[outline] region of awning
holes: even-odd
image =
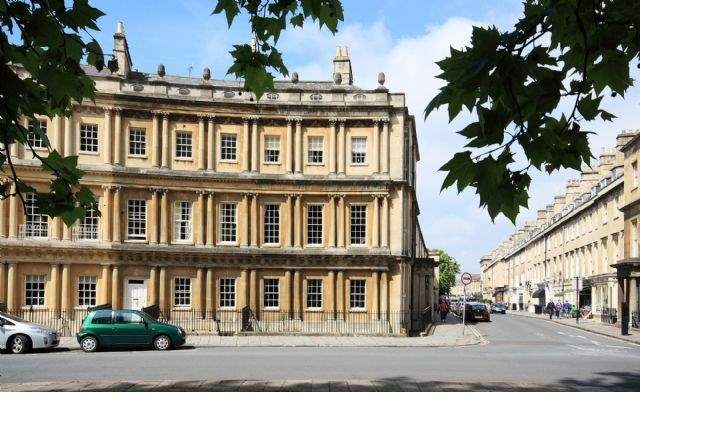
[[[532,293],[532,298],[544,298],[545,300],[545,290],[543,289],[538,289]]]

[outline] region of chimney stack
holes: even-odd
[[[132,68],[132,62],[125,35],[123,22],[117,22],[116,31],[114,35],[114,40],[113,55],[118,64],[118,70],[114,74],[123,77],[127,77]]]
[[[333,62],[334,66],[334,72],[333,76],[336,77],[336,74],[340,74],[341,78],[341,85],[353,85],[353,79],[351,62],[348,51],[348,47],[344,46],[337,46]]]

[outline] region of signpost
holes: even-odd
[[[461,276],[461,282],[463,285],[463,311],[462,313],[463,335],[465,335],[466,311],[466,286],[472,282],[472,277],[470,273],[464,272]]]

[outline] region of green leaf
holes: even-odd
[[[237,0],[218,0],[217,4],[211,15],[219,14],[224,11],[225,13],[228,26],[230,28],[234,19],[240,12]]]
[[[593,98],[590,94],[585,96],[579,101],[578,105],[578,109],[581,115],[588,121],[594,120],[599,113],[599,106],[603,97],[604,96],[600,96]]]

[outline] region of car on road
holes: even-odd
[[[504,304],[502,303],[493,303],[491,306],[491,312],[494,313],[498,313],[505,314],[506,312],[506,308]]]
[[[0,312],[0,350],[6,350],[15,354],[21,354],[29,352],[34,349],[49,348],[57,347],[60,339],[57,333],[52,329],[43,325],[27,321],[19,317],[4,312]]]
[[[82,350],[86,352],[94,352],[101,348],[124,347],[152,347],[157,350],[164,350],[183,345],[186,340],[186,333],[181,327],[157,321],[146,313],[134,310],[122,310],[98,309],[90,312],[84,319],[80,330],[76,336]]]
[[[466,303],[466,321],[477,321],[477,320],[489,322],[491,321],[490,316],[490,312],[489,308],[486,304],[477,301],[473,302]]]

